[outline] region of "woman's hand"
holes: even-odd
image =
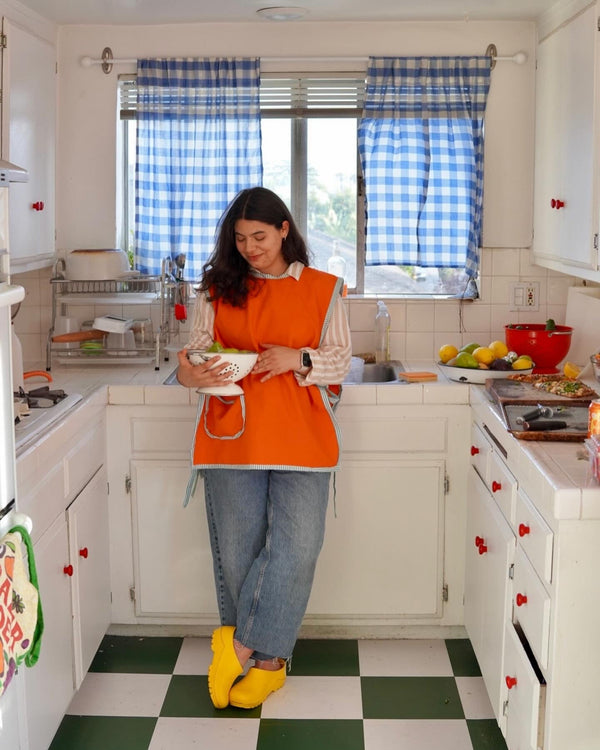
[[[177,379],[180,384],[186,387],[191,388],[221,386],[231,382],[230,377],[232,373],[221,374],[224,367],[229,364],[226,360],[221,360],[220,354],[212,357],[207,361],[194,366],[187,358],[187,348],[177,352],[179,364],[177,372]],[[216,361],[220,364],[215,365]]]
[[[296,371],[300,369],[300,353],[298,349],[272,344],[262,344],[264,350],[259,355],[257,361],[254,366],[252,372],[256,374],[266,373],[259,381],[264,382],[275,376],[291,371]]]

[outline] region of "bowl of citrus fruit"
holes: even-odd
[[[445,344],[438,350],[439,360],[438,364],[446,376],[451,380],[468,383],[483,384],[487,378],[505,378],[512,373],[530,374],[535,366],[529,355],[520,355],[516,352],[509,350],[505,342],[496,339],[486,346],[473,342],[459,348],[455,345]]]

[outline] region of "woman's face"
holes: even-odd
[[[281,229],[266,223],[253,220],[239,219],[235,224],[235,238],[237,250],[252,268],[262,273],[278,276],[284,273],[288,265],[282,254],[282,243],[289,230],[289,222],[283,221]]]

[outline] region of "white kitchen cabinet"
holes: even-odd
[[[74,648],[75,688],[78,689],[110,624],[110,597],[107,483],[106,469],[102,466],[67,510],[69,538],[70,564],[73,568],[72,605],[74,620]]]
[[[56,61],[56,48],[54,43],[3,17],[3,34],[6,39],[6,46],[2,51],[2,157],[28,170],[30,180],[26,183],[12,183],[10,191],[10,239],[11,269],[13,273],[37,268],[52,263],[55,247]]]
[[[331,627],[343,632],[396,633],[402,628],[423,624],[431,626],[461,625],[464,564],[461,529],[465,516],[466,483],[461,463],[467,446],[468,406],[423,406],[339,407],[344,453],[330,503],[326,534],[304,625],[325,634]],[[190,472],[189,456],[195,421],[195,406],[108,406],[108,453],[111,517],[117,519],[110,528],[114,623],[130,624],[190,623],[214,626],[218,620],[212,565],[201,482],[187,508],[181,506]]]
[[[598,48],[598,6],[593,4],[541,40],[538,46],[536,80],[536,130],[534,196],[534,259],[537,264],[573,275],[598,281],[598,230],[598,84],[596,71]]]
[[[108,550],[107,487],[104,465],[105,453],[104,404],[85,404],[76,410],[63,422],[17,457],[18,509],[33,518],[32,534],[44,620],[40,657],[35,667],[23,670],[25,684],[26,721],[29,740],[24,750],[47,750],[75,691],[105,632],[110,616],[110,600]],[[79,554],[87,545],[88,559]]]

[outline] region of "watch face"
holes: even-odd
[[[303,367],[312,367],[312,361],[308,352],[303,352],[302,355],[302,363]]]

